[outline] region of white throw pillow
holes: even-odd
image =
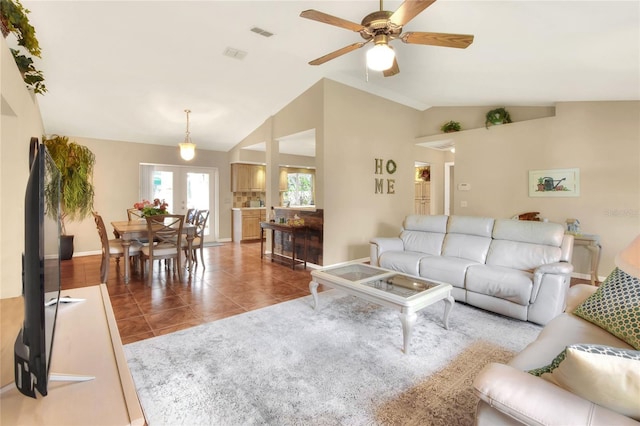
[[[637,351],[592,344],[576,344],[567,347],[549,366],[534,370],[529,372],[555,384],[581,397],[607,408],[636,420],[640,420],[640,351]]]

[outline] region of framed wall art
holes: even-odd
[[[558,169],[536,170],[529,171],[529,177],[528,181],[529,189],[529,197],[576,197],[580,195],[580,189],[579,168],[572,168],[570,169]]]

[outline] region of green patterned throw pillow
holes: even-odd
[[[575,309],[573,313],[609,332],[640,351],[640,280],[627,274],[619,268],[615,268],[598,290]]]

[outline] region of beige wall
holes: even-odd
[[[181,159],[177,147],[144,144],[76,137],[69,138],[87,147],[96,155],[96,163],[94,173],[95,196],[94,209],[101,214],[108,228],[111,221],[118,220],[126,220],[126,209],[133,207],[133,203],[139,201],[139,163],[147,163],[168,165],[218,168],[219,190],[219,239],[231,239],[231,215],[230,168],[227,153],[197,149],[195,159],[187,163]],[[88,218],[80,222],[70,223],[67,227],[67,232],[74,235],[74,245],[75,253],[91,252],[101,249],[93,218]],[[171,212],[173,206],[168,206]]]
[[[369,257],[369,241],[374,235],[397,234],[405,216],[414,211],[414,142],[419,121],[419,111],[325,79],[324,134],[323,156],[324,168],[324,263],[328,264]],[[388,160],[393,160],[397,166],[396,172],[390,175],[383,166],[383,174],[375,175],[375,159],[382,159],[385,165]],[[375,193],[375,178],[385,179],[384,193]],[[393,195],[387,192],[386,179],[395,180]]]
[[[601,235],[603,250],[599,273],[604,278],[612,269],[614,256],[640,232],[640,102],[590,102],[560,103],[553,107],[507,107],[515,123],[484,129],[485,112],[495,107],[439,107],[420,112],[328,80],[322,80],[314,88],[321,87],[322,100],[317,100],[318,92],[302,94],[296,101],[322,106],[322,111],[307,109],[305,113],[316,114],[318,186],[325,194],[318,199],[325,211],[324,265],[366,257],[368,253],[368,242],[371,237],[397,235],[405,215],[413,212],[413,186],[412,173],[414,161],[430,163],[432,168],[432,214],[441,214],[444,210],[444,162],[455,162],[452,214],[489,216],[507,218],[522,212],[537,211],[548,220],[563,223],[572,216],[581,220],[583,232]],[[528,170],[579,167],[581,175],[581,196],[574,198],[529,198],[528,193]],[[465,131],[446,136],[455,140],[456,154],[415,146],[416,140],[428,135],[439,135],[439,126],[451,119],[462,122]],[[374,158],[393,159],[397,164],[394,195],[374,194]],[[577,246],[574,257],[577,276],[586,276],[589,271],[587,250]],[[269,119],[282,125],[289,119],[279,113]],[[455,189],[458,183],[471,183],[471,191],[462,192]],[[467,202],[467,208],[459,207],[462,200]],[[302,125],[294,131],[306,130]]]
[[[640,232],[640,102],[578,102],[557,104],[555,117],[533,120],[457,133],[454,137],[456,145],[455,166],[455,184],[470,183],[471,191],[454,191],[454,214],[500,217],[510,217],[521,212],[536,211],[550,221],[564,224],[567,218],[579,218],[583,233],[599,234],[602,240],[603,252],[599,275],[606,276],[614,267],[614,256]],[[580,168],[580,197],[534,198],[528,196],[528,171],[532,170]],[[577,248],[574,257],[574,265],[578,273],[587,274],[587,251],[583,248]],[[463,200],[469,205],[465,209],[459,205]]]
[[[315,190],[317,208],[323,208],[323,183],[321,168],[322,161],[321,156],[323,141],[323,133],[322,129],[323,119],[322,107],[323,103],[323,81],[321,80],[299,96],[274,116],[271,117],[229,151],[229,156],[232,162],[241,162],[246,158],[259,158],[267,164],[266,169],[267,189],[265,202],[267,206],[274,206],[279,205],[279,166],[283,164],[291,164],[299,166],[313,166],[317,167],[316,176],[318,183]],[[316,160],[303,157],[279,154],[278,139],[310,129],[316,129]],[[251,153],[241,148],[264,142],[266,145],[266,153],[262,156]]]
[[[0,298],[20,296],[22,290],[21,265],[21,258],[24,247],[24,190],[28,176],[28,164],[29,142],[31,137],[40,137],[44,131],[36,96],[27,90],[4,39],[0,37],[0,86],[1,108],[0,137]]]

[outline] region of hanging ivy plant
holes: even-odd
[[[19,51],[15,49],[10,49],[19,70],[28,88],[32,89],[34,93],[43,94],[47,91],[44,81],[44,77],[41,71],[36,69],[31,58],[24,55],[21,55]]]
[[[10,33],[16,34],[18,46],[22,46],[29,54],[39,58],[41,57],[41,50],[37,39],[35,35],[35,29],[30,23],[28,17],[30,11],[23,6],[19,0],[0,0],[0,25],[4,38]],[[25,55],[16,49],[11,49],[12,54],[24,81],[29,89],[31,89],[38,94],[44,94],[47,90],[44,84],[44,77],[42,71],[36,69],[32,58]]]

